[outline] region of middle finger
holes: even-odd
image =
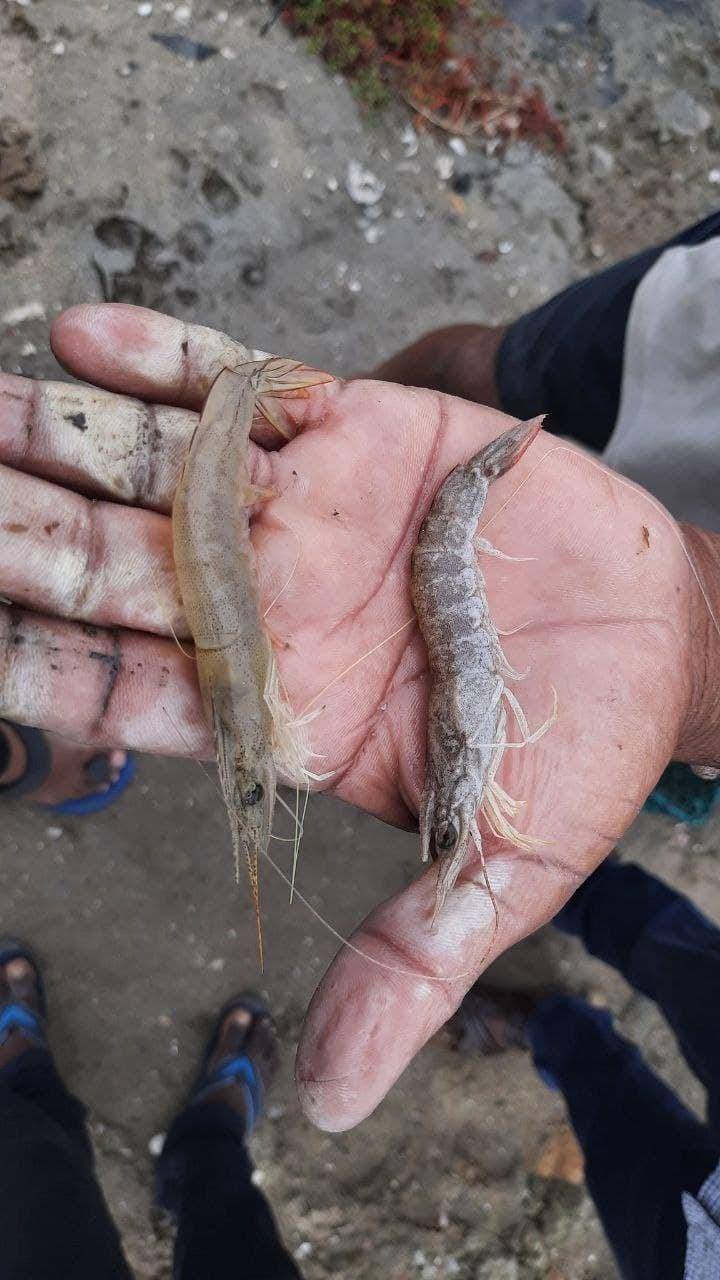
[[[198,417],[189,410],[152,404],[102,391],[90,386],[57,382],[38,382],[0,372],[0,463],[74,487],[83,491],[166,512],[170,509],[186,450]]]

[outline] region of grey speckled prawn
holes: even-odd
[[[506,679],[515,675],[505,658],[490,613],[483,578],[477,562],[478,552],[502,555],[476,534],[491,482],[517,463],[540,429],[543,419],[539,417],[505,431],[470,460],[453,471],[441,487],[422,526],[412,560],[412,599],[427,649],[431,680],[428,719],[425,784],[419,813],[423,860],[439,859],[435,920],[463,865],[470,837],[477,847],[497,917],[497,908],[486,873],[478,815],[481,811],[492,831],[520,847],[534,847],[538,842],[517,832],[510,822],[520,808],[495,779],[505,747],[506,717],[503,697],[509,698],[527,742],[537,740],[556,719],[555,715],[531,735],[516,699],[505,687]]]

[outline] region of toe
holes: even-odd
[[[109,753],[109,762],[113,777],[113,781],[116,781],[125,765],[127,761],[127,752],[120,750],[114,750]]]
[[[247,1043],[248,1031],[252,1022],[252,1014],[246,1008],[238,1007],[229,1012],[223,1021],[217,1038],[216,1047],[211,1058],[211,1069],[224,1059],[247,1051]]]
[[[31,1007],[40,1008],[38,976],[34,966],[26,957],[16,957],[8,962],[3,971],[9,994],[13,1000],[21,1001]]]

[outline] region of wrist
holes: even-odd
[[[459,324],[432,331],[379,366],[372,375],[384,380],[409,385],[427,387],[474,402],[501,409],[495,375],[495,364],[497,353],[507,328],[501,326],[489,326],[477,324]]]
[[[681,525],[684,541],[699,581],[691,574],[689,612],[689,692],[686,712],[679,735],[675,758],[695,765],[720,766],[720,536],[692,525]]]

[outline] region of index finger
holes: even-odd
[[[223,333],[200,325],[192,325],[142,307],[119,303],[115,304],[81,304],[68,309],[54,320],[49,340],[56,358],[74,375],[110,390],[149,400],[195,409],[200,408],[217,374],[225,367],[234,367],[256,357],[247,347]]]
[[[74,375],[104,388],[154,402],[199,410],[216,376],[225,368],[234,368],[265,355],[222,333],[205,326],[190,324],[142,307],[120,304],[83,304],[68,309],[54,321],[49,339],[56,358]],[[314,386],[311,398],[282,399],[283,434],[303,429],[310,417],[315,421],[321,420],[326,396],[332,396],[337,384]],[[271,428],[263,432],[254,427],[252,439],[268,449],[284,442]]]

